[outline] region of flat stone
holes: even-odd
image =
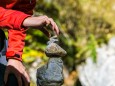
[[[53,43],[49,44],[46,48],[45,52],[46,54],[46,56],[51,57],[62,57],[66,55],[67,54],[65,50],[60,47],[60,46],[55,43]]]

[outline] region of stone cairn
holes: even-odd
[[[62,62],[61,57],[65,56],[66,55],[66,51],[59,46],[58,44],[58,40],[56,36],[52,36],[54,37],[51,37],[47,44],[48,44],[45,51],[47,57],[48,55],[49,59],[49,60],[47,64],[37,69],[37,86],[60,86],[62,85],[64,81],[63,72],[63,60]]]

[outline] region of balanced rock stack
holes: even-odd
[[[48,40],[48,47],[47,45],[45,52],[47,57],[48,55],[49,59],[49,60],[47,64],[37,69],[37,85],[40,86],[60,86],[62,85],[64,80],[63,75],[63,60],[62,62],[61,57],[65,56],[66,55],[66,51],[63,49],[57,44],[58,40],[56,36],[53,37],[51,37],[49,42]]]

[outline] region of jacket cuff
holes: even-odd
[[[21,61],[22,61],[22,57],[21,59],[22,56],[21,55],[16,53],[13,51],[10,51],[6,52],[6,57],[7,61],[9,59],[15,59]]]

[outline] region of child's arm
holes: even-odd
[[[22,28],[22,22],[23,22],[25,18],[29,17],[31,15],[28,15],[22,12],[13,10],[8,10],[1,7],[0,8],[0,27],[4,27],[8,28],[8,33],[9,31],[8,38],[8,45],[7,54],[6,52],[7,59],[14,58],[12,59],[16,59],[22,61],[22,60],[21,58],[24,45],[24,39],[26,35],[25,30],[26,32],[26,28]]]
[[[22,25],[26,27],[34,27],[41,30],[43,32],[45,30],[44,27],[50,25],[52,30],[58,35],[59,35],[59,29],[55,22],[54,23],[53,19],[46,16],[39,16],[37,17],[29,17],[24,20]]]
[[[26,28],[23,28],[22,26],[22,22],[23,22],[25,18],[29,17],[31,15],[24,14],[23,12],[7,9],[3,9],[5,8],[0,7],[0,28],[3,27],[3,28],[5,27],[7,28],[9,33],[8,36],[8,47],[6,55],[8,60],[8,63],[6,69],[4,78],[4,82],[6,83],[8,78],[8,75],[11,73],[15,74],[16,77],[18,82],[19,86],[22,86],[22,78],[23,80],[25,85],[23,86],[29,86],[30,80],[30,79],[26,71],[24,66],[23,65],[21,61],[22,61],[21,56],[22,56],[22,52],[24,47],[24,39],[26,35]]]
[[[26,72],[24,67],[21,62],[20,63],[21,59],[22,52],[24,45],[24,39],[26,35],[25,32],[26,30],[27,29],[22,27],[34,27],[39,29],[44,32],[46,30],[42,27],[49,25],[51,25],[52,30],[54,30],[58,36],[59,32],[59,30],[56,24],[53,20],[53,19],[47,17],[47,16],[31,17],[29,16],[31,15],[28,15],[22,12],[13,10],[7,10],[1,7],[0,8],[0,27],[5,27],[10,29],[8,29],[9,31],[9,37],[8,42],[9,40],[8,44],[9,42],[7,51],[6,55],[8,60],[9,59],[4,78],[4,81],[7,82],[8,75],[11,71],[13,73],[18,77],[20,77],[16,79],[18,79],[18,83],[21,84],[20,76],[23,76],[24,78],[25,85],[26,84],[30,82],[30,81],[28,76]],[[17,70],[15,70],[11,69],[10,66],[11,66],[15,69]],[[18,59],[19,61],[17,61]]]
[[[46,16],[30,17],[30,15],[28,15],[22,12],[13,10],[7,10],[1,7],[0,8],[0,27],[4,27],[9,28],[9,39],[8,50],[6,54],[7,58],[8,59],[13,58],[21,61],[22,49],[23,51],[24,44],[25,32],[25,28],[24,28],[21,26],[28,27],[34,27],[40,29],[41,29],[42,32],[45,32],[45,29],[42,27],[49,25],[51,25],[51,28],[55,31],[57,35],[59,34],[59,30],[56,24],[53,20],[54,19],[49,18]]]

